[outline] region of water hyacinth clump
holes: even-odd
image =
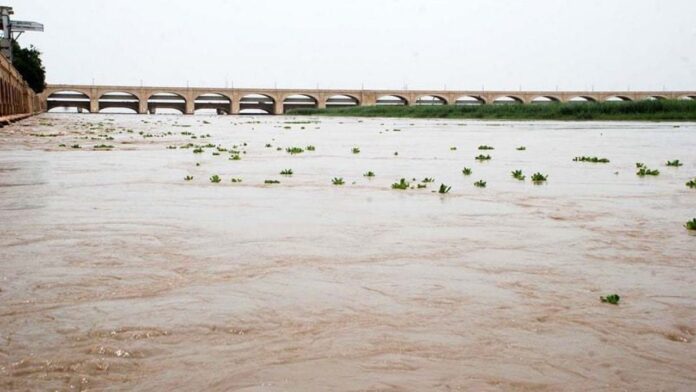
[[[241,160],[241,159],[240,155],[236,154],[231,156],[230,156],[229,160],[234,160],[232,161],[240,160]]]
[[[375,173],[371,171],[368,171],[362,175],[365,177],[369,177],[368,178],[376,176],[375,175]]]
[[[309,145],[304,148],[308,151],[314,151],[316,150],[315,146],[311,145]]]
[[[241,183],[242,181],[242,179],[240,178],[231,178],[231,182],[234,183]]]
[[[516,148],[516,150],[521,151],[525,151],[526,149],[526,147],[524,146],[520,146]]]
[[[601,158],[594,156],[595,157],[585,156],[574,157],[573,161],[580,162],[602,163],[610,163],[609,159],[605,158]]]
[[[290,176],[293,175],[293,170],[291,169],[285,169],[280,172],[281,176],[282,175]]]
[[[356,147],[353,147],[351,151],[352,151],[353,154],[359,154],[360,152],[360,148]]]
[[[640,162],[636,162],[635,164],[636,168],[638,168],[645,167],[644,163]]]
[[[480,145],[478,148],[478,150],[494,150],[494,147],[486,145]]]
[[[470,168],[464,167],[462,170],[462,174],[467,176],[472,174],[472,169]]]
[[[395,183],[394,182],[391,186],[392,189],[396,189],[403,190],[408,189],[410,185],[411,184],[404,179],[406,178],[401,178],[399,182]]]
[[[457,147],[455,146],[453,146],[451,147],[450,148],[451,151],[456,151],[457,149]]]
[[[436,179],[427,177],[425,178],[420,182],[427,183],[431,183],[435,181],[435,180]]]
[[[280,184],[280,181],[276,180],[266,180],[265,179],[264,184]]]
[[[683,162],[682,164],[677,158],[677,160],[669,161],[666,162],[666,166],[677,167],[683,166]]]
[[[82,147],[78,144],[73,144],[75,145],[71,145],[71,148],[75,149],[79,149]]]
[[[483,180],[479,180],[474,183],[474,186],[482,188],[485,188],[487,183]]]
[[[199,153],[203,153],[203,149],[200,147],[198,147],[194,149],[193,152],[193,153],[197,154]]]
[[[648,176],[655,176],[659,175],[659,170],[655,169],[650,169],[644,166],[640,166],[636,174],[641,177]]]
[[[696,178],[695,178],[686,182],[686,186],[693,189],[694,188],[696,188]]]
[[[335,177],[331,180],[331,181],[333,185],[344,185],[344,182],[343,178]]]
[[[111,145],[101,144],[100,145],[96,145],[92,147],[95,149],[111,149],[115,146]]]
[[[479,161],[484,161],[492,159],[490,155],[485,155],[481,154],[474,158]]]
[[[691,220],[686,222],[685,226],[687,230],[696,230],[696,218],[695,218]]]
[[[287,150],[286,151],[292,155],[299,154],[303,152],[304,151],[302,148],[298,147],[289,147],[285,149]]]
[[[221,178],[217,175],[214,175],[210,177],[210,182],[214,183],[218,183],[221,182]]]
[[[515,170],[511,172],[512,177],[518,180],[523,180],[527,177],[523,174],[522,170]]]
[[[548,177],[548,175],[543,175],[542,173],[538,172],[532,175],[531,179],[533,182],[538,184],[546,181]]]
[[[620,300],[620,296],[617,294],[612,294],[605,296],[601,296],[600,299],[602,303],[608,303],[614,305],[618,305],[618,304]]]
[[[446,194],[447,193],[451,190],[451,186],[447,186],[446,184],[441,184],[438,190],[438,193],[442,194]]]
[[[185,181],[189,181],[193,180],[193,176],[189,175],[185,176],[184,179]]]

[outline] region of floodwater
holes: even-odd
[[[692,391],[696,389],[696,238],[684,228],[684,223],[696,216],[696,192],[683,184],[696,175],[696,123],[624,123],[491,122],[393,119],[99,115],[46,114],[0,129],[0,390],[11,390],[416,391],[561,390]],[[213,144],[240,151],[241,160],[229,160],[230,152],[193,154],[193,148],[165,148],[190,143]],[[426,189],[393,190],[389,186],[401,178],[436,178]],[[660,170],[659,177],[636,177],[636,161]],[[610,158],[610,164],[572,162],[578,154]],[[490,162],[475,162],[481,144],[492,145]],[[549,175],[547,183],[534,186],[528,178],[536,171]],[[615,293],[622,297],[619,306],[601,303],[600,296]],[[285,147],[314,145],[317,149],[290,156]],[[519,182],[509,175],[513,169],[523,169],[528,179]],[[453,188],[446,196],[434,192],[442,182]],[[665,160],[680,159],[684,167],[665,167]],[[98,144],[114,145],[111,151],[93,151]],[[342,177],[346,185],[332,186],[332,177]],[[215,185],[207,179],[216,173],[223,180]],[[292,177],[278,175],[283,168],[295,171]],[[473,187],[479,178],[488,182],[485,188]],[[474,170],[471,176],[461,175],[463,166]],[[211,137],[193,139],[182,132]]]

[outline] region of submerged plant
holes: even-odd
[[[678,167],[683,166],[683,162],[682,164],[677,158],[677,160],[669,161],[666,162],[666,166]]]
[[[524,146],[520,146],[516,148],[516,150],[521,151],[527,150],[526,149],[526,147]]]
[[[359,154],[360,152],[360,148],[356,147],[353,147],[352,149],[352,153],[355,154]]]
[[[365,177],[374,177],[375,175],[375,173],[371,171],[369,171],[365,173],[362,175]]]
[[[609,159],[605,158],[601,158],[594,156],[595,157],[585,156],[574,157],[573,161],[581,162],[602,163],[610,163]]]
[[[331,181],[333,185],[344,185],[344,182],[343,178],[335,177],[331,180]]]
[[[210,181],[213,183],[217,183],[221,182],[221,178],[217,175],[214,175],[210,177]]]
[[[688,230],[696,230],[696,218],[686,222],[685,224],[685,228]]]
[[[485,155],[481,154],[474,158],[477,160],[481,161],[490,160],[491,158],[491,156],[489,155]]]
[[[474,182],[474,186],[478,187],[485,188],[487,183],[486,182],[486,181],[481,180]]]
[[[494,150],[494,147],[486,145],[480,145],[478,148],[478,150]]]
[[[407,190],[410,185],[409,182],[406,181],[405,178],[401,178],[399,182],[395,183],[392,184],[391,187],[393,189],[405,190],[406,188]]]
[[[535,173],[531,176],[531,180],[535,183],[541,183],[546,181],[548,177],[548,175],[543,175],[542,173],[538,172],[536,173]]]
[[[280,172],[281,176],[282,175],[290,176],[293,175],[293,170],[291,169],[285,169]]]
[[[183,178],[187,181],[189,181],[193,180],[193,176],[189,175],[188,175]]]
[[[650,169],[644,166],[640,166],[636,174],[641,177],[646,176],[655,176],[659,175],[659,170],[655,169]]]
[[[302,153],[304,150],[302,148],[298,147],[290,147],[286,148],[286,150],[288,153],[293,154],[291,155]]]
[[[441,184],[438,190],[438,193],[442,194],[446,194],[447,193],[451,190],[451,186],[447,186],[446,184]]]
[[[614,305],[618,305],[618,304],[620,300],[620,296],[617,294],[611,294],[606,296],[600,296],[600,299],[602,303],[608,303]]]
[[[462,173],[463,175],[467,175],[467,176],[472,174],[472,170],[473,169],[469,168],[466,167],[462,169]]]
[[[511,172],[513,178],[523,181],[526,177],[523,173],[522,170],[515,170]]]

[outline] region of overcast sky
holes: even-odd
[[[2,4],[14,6],[16,20],[32,20],[45,23],[45,33],[25,33],[20,39],[21,45],[35,44],[44,54],[48,83],[88,83],[140,85],[200,86],[291,87],[402,88],[495,89],[664,89],[696,89],[696,0],[345,0],[224,0],[129,0],[107,1],[83,0],[0,0]]]

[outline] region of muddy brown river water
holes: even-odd
[[[161,116],[44,114],[0,129],[0,390],[424,391],[515,390],[696,391],[696,237],[683,224],[696,216],[696,190],[684,186],[696,173],[696,124],[509,122],[334,118]],[[424,189],[392,190],[390,185],[403,177],[415,185],[428,176],[436,179]],[[659,177],[636,177],[636,161],[661,171]],[[579,154],[607,157],[608,164],[572,162]],[[493,145],[491,161],[477,162],[478,145]],[[218,145],[228,150],[213,156],[214,148],[178,148],[189,143]],[[598,297],[615,292],[622,296],[618,306],[601,303]],[[534,186],[529,177],[536,171],[549,175],[547,183]],[[314,145],[316,150],[290,155],[285,147]],[[526,181],[512,179],[511,170],[523,169]],[[442,182],[453,188],[447,195],[434,192]],[[684,167],[665,167],[665,160],[680,159]],[[331,185],[332,177],[343,177],[345,186]],[[109,151],[95,151],[93,145],[113,145]],[[238,150],[241,160],[230,160],[230,150]],[[282,169],[293,169],[292,177],[278,175]],[[488,182],[485,188],[473,187],[479,178]],[[473,175],[463,176],[462,167],[471,167]],[[221,183],[208,181],[216,173]]]

